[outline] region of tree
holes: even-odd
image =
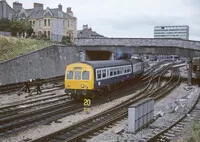
[[[22,32],[23,24],[20,20],[14,20],[11,22],[11,26],[12,32],[11,31],[12,36],[16,36],[18,32],[20,34]]]
[[[16,19],[11,22],[12,35],[15,36],[18,34],[16,33],[23,34],[24,37],[25,31],[28,35],[28,37],[29,35],[30,37],[33,32],[33,30],[28,20],[21,19],[21,20]]]

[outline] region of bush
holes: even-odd
[[[30,37],[36,39],[37,37],[35,34]]]
[[[62,43],[64,44],[71,43],[71,40],[69,36],[63,36],[61,42]]]

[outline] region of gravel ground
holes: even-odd
[[[49,125],[41,125],[30,128],[27,129],[17,133],[4,136],[0,137],[0,141],[3,142],[8,142],[12,141],[13,142],[18,141],[22,141],[26,139],[34,139],[39,138],[48,134],[59,130],[69,126],[79,121],[89,117],[106,110],[112,107],[117,105],[126,100],[127,100],[136,94],[138,91],[130,95],[117,99],[116,99],[104,104],[92,107],[90,112],[91,113],[87,114],[83,111],[60,119],[57,121],[60,123],[53,122]]]
[[[127,117],[125,120],[121,121],[110,129],[109,129],[102,133],[90,139],[88,139],[88,142],[95,142],[93,141],[103,142],[130,141],[132,140],[137,141],[142,138],[146,136],[150,133],[156,128],[161,127],[168,124],[173,120],[171,119],[176,119],[180,117],[191,107],[193,103],[200,91],[200,90],[197,86],[193,86],[193,89],[192,89],[188,91],[182,88],[185,88],[186,84],[183,83],[178,87],[169,95],[160,101],[156,103],[155,104],[155,108],[154,115],[155,115],[161,112],[164,112],[164,116],[159,118],[153,123],[146,128],[140,131],[136,134],[134,134],[126,133],[127,127]]]
[[[177,134],[175,139],[171,141],[174,142],[179,142],[177,141],[181,142],[179,141],[184,140],[190,141],[189,140],[192,135],[192,124],[194,121],[189,122],[191,123],[186,124],[186,125],[182,131],[181,131]],[[200,111],[198,111],[197,115],[192,119],[199,123],[200,125]],[[200,104],[199,102],[196,106],[198,109],[199,110],[200,110]]]

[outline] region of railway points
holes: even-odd
[[[59,103],[62,104],[62,100],[59,100],[59,98],[56,97],[59,97],[59,95],[52,94],[52,99],[50,99],[51,97],[49,97],[49,100],[47,99],[49,94],[51,94],[51,88],[48,89],[47,90],[50,90],[46,92],[46,94],[37,95],[37,94],[35,94],[33,96],[27,95],[28,97],[25,98],[27,99],[27,102],[21,101],[21,103],[23,103],[24,102],[24,105],[23,104],[21,104],[21,108],[20,107],[18,107],[18,110],[19,112],[26,113],[26,112],[34,112],[34,109],[39,110],[40,103],[37,102],[37,100],[40,100],[41,99],[41,106],[44,104],[44,112],[43,112],[43,117],[39,117],[42,116],[42,107],[41,107],[41,113],[32,117],[23,120],[21,124],[16,121],[16,122],[13,122],[13,124],[19,125],[18,126],[22,124],[30,123],[30,125],[29,126],[34,126],[34,124],[40,124],[40,125],[49,124],[52,125],[53,123],[54,125],[57,124],[58,122],[62,124],[65,120],[62,119],[66,117],[66,118],[69,117],[68,120],[70,119],[70,114],[76,114],[77,115],[77,113],[83,111],[83,104],[80,104],[80,107],[79,108],[77,107],[76,111],[73,112],[73,111],[67,114],[66,112],[65,114],[62,114],[62,110],[64,111],[64,107],[62,107],[62,110],[60,109],[60,112],[59,112]],[[179,68],[183,66],[179,63],[179,65],[171,64],[171,63],[165,63],[164,65],[163,64],[158,64],[157,67],[154,66],[154,68],[158,68],[156,69],[156,72],[153,70],[148,72],[153,76],[155,75],[157,79],[158,83],[149,84],[149,90],[152,90],[147,93],[150,95],[149,93],[157,92],[155,90],[153,91],[153,88],[159,88],[165,86],[165,84],[168,84],[167,78],[165,78],[165,80],[162,80],[161,76],[164,76],[167,73],[167,71],[174,68]],[[54,103],[57,101],[58,102],[58,111],[59,113],[57,114],[58,116],[57,117],[52,117],[52,119],[50,119],[48,121],[45,119],[41,123],[39,121],[37,122],[37,120],[40,120],[41,118],[45,118],[51,115],[47,115],[45,116],[45,111],[47,111],[48,109],[45,108],[45,105],[49,105],[49,110],[51,110],[52,111],[52,113],[50,111],[49,114],[53,115],[53,114],[56,114],[56,112],[55,113],[53,113],[53,110],[50,109],[53,109]],[[128,85],[125,87],[127,91],[126,91],[121,94],[130,94],[131,92],[135,92],[133,90],[131,90],[131,85],[129,89]],[[9,130],[9,133],[7,134],[12,135],[13,132],[15,132],[15,130],[18,130],[19,133],[20,133],[20,131],[24,129],[24,127],[22,127],[22,129],[19,128],[17,126],[16,129],[14,130]],[[87,114],[88,116],[87,117],[89,117],[90,115],[94,115],[93,109],[95,107],[95,102],[91,109],[91,114]],[[12,109],[8,109],[6,110],[8,112],[10,111],[11,113],[6,116],[11,116],[15,114],[12,114]],[[29,139],[29,140],[36,140],[37,141],[37,136],[35,138],[31,138],[29,137],[27,139]],[[36,102],[35,105],[34,103],[29,105],[28,103],[31,102],[31,101],[34,102],[34,97]],[[65,100],[69,100],[69,98],[68,99],[63,96],[63,104],[64,104]],[[114,101],[116,98],[115,99],[110,98],[110,101],[108,101],[111,104],[112,101]],[[44,100],[47,99],[46,103],[45,101],[43,103],[42,98],[44,99]],[[159,75],[154,74],[160,72],[161,74]],[[102,104],[102,102],[98,104],[96,104],[97,106]],[[28,109],[23,111],[23,107]],[[58,91],[60,91],[60,89],[63,89],[58,87]],[[113,94],[117,95],[114,92],[115,92],[115,90],[113,91]],[[32,121],[32,118],[36,120],[35,122],[34,121]],[[68,105],[66,107],[66,110],[69,110],[67,108]],[[167,70],[166,67],[170,67]],[[176,77],[178,74],[174,74]],[[166,87],[165,90],[170,87]],[[10,119],[10,122],[12,122],[12,119]],[[165,68],[165,73],[164,71],[163,68]],[[62,94],[60,95],[62,99]],[[75,110],[74,107],[71,108]],[[15,112],[16,118],[17,118],[17,116]],[[5,117],[2,115],[2,118]],[[150,78],[146,78],[146,79],[150,79]],[[142,87],[138,87],[138,89]],[[48,135],[48,133],[46,133],[46,135]],[[138,92],[137,90],[135,93]],[[158,67],[158,66],[161,66],[161,67]],[[173,71],[170,72],[173,73]],[[161,84],[161,85],[158,85],[158,84]],[[54,90],[56,92],[56,89]],[[119,93],[119,91],[116,90]],[[60,107],[63,105],[60,105]],[[17,109],[16,109],[16,112],[17,112]],[[106,110],[104,110],[104,113]],[[28,116],[28,113],[27,113],[27,116]],[[60,127],[60,130],[62,127]],[[29,130],[29,132],[32,130]],[[147,72],[146,74],[148,74]],[[20,102],[18,102],[20,104]],[[116,104],[115,102],[114,104]],[[61,113],[60,115],[59,113]],[[15,118],[14,116],[13,118]],[[9,127],[7,127],[9,129]],[[58,128],[57,130],[59,130]],[[148,71],[148,70],[145,70]],[[160,92],[158,93],[159,94]],[[41,97],[44,96],[44,97]],[[40,111],[37,111],[40,112]],[[80,117],[81,117],[81,114]],[[3,123],[3,120],[2,123]],[[55,121],[55,124],[54,124]],[[26,126],[27,127],[28,125]],[[13,127],[13,126],[10,126]],[[4,127],[1,127],[4,128]],[[1,140],[1,137],[0,140]],[[105,102],[105,100],[104,101]],[[17,103],[16,104],[17,105]],[[52,108],[51,107],[52,106]],[[30,108],[30,110],[29,109]],[[117,117],[117,115],[116,116]]]

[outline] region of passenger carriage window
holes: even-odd
[[[77,80],[81,80],[81,71],[75,71],[74,74],[74,79]]]
[[[117,71],[115,67],[114,72],[114,77],[117,73]]]
[[[128,73],[132,72],[131,71],[131,67],[129,65],[128,69]]]
[[[120,68],[120,74],[123,74],[123,70],[124,69]]]
[[[109,73],[110,69],[107,69],[107,77],[109,77]]]
[[[89,80],[89,71],[83,71],[82,74],[82,80]]]
[[[72,71],[68,71],[67,74],[67,79],[73,79],[73,72]]]
[[[125,67],[124,72],[127,73],[127,69]]]
[[[106,69],[103,69],[102,72],[102,78],[105,78],[106,76]]]
[[[100,79],[101,77],[101,70],[97,70],[97,79]]]
[[[117,73],[119,76],[120,72],[120,68],[117,68]]]
[[[113,69],[110,69],[110,76],[113,76]]]
[[[126,67],[124,67],[124,73],[126,73]]]

